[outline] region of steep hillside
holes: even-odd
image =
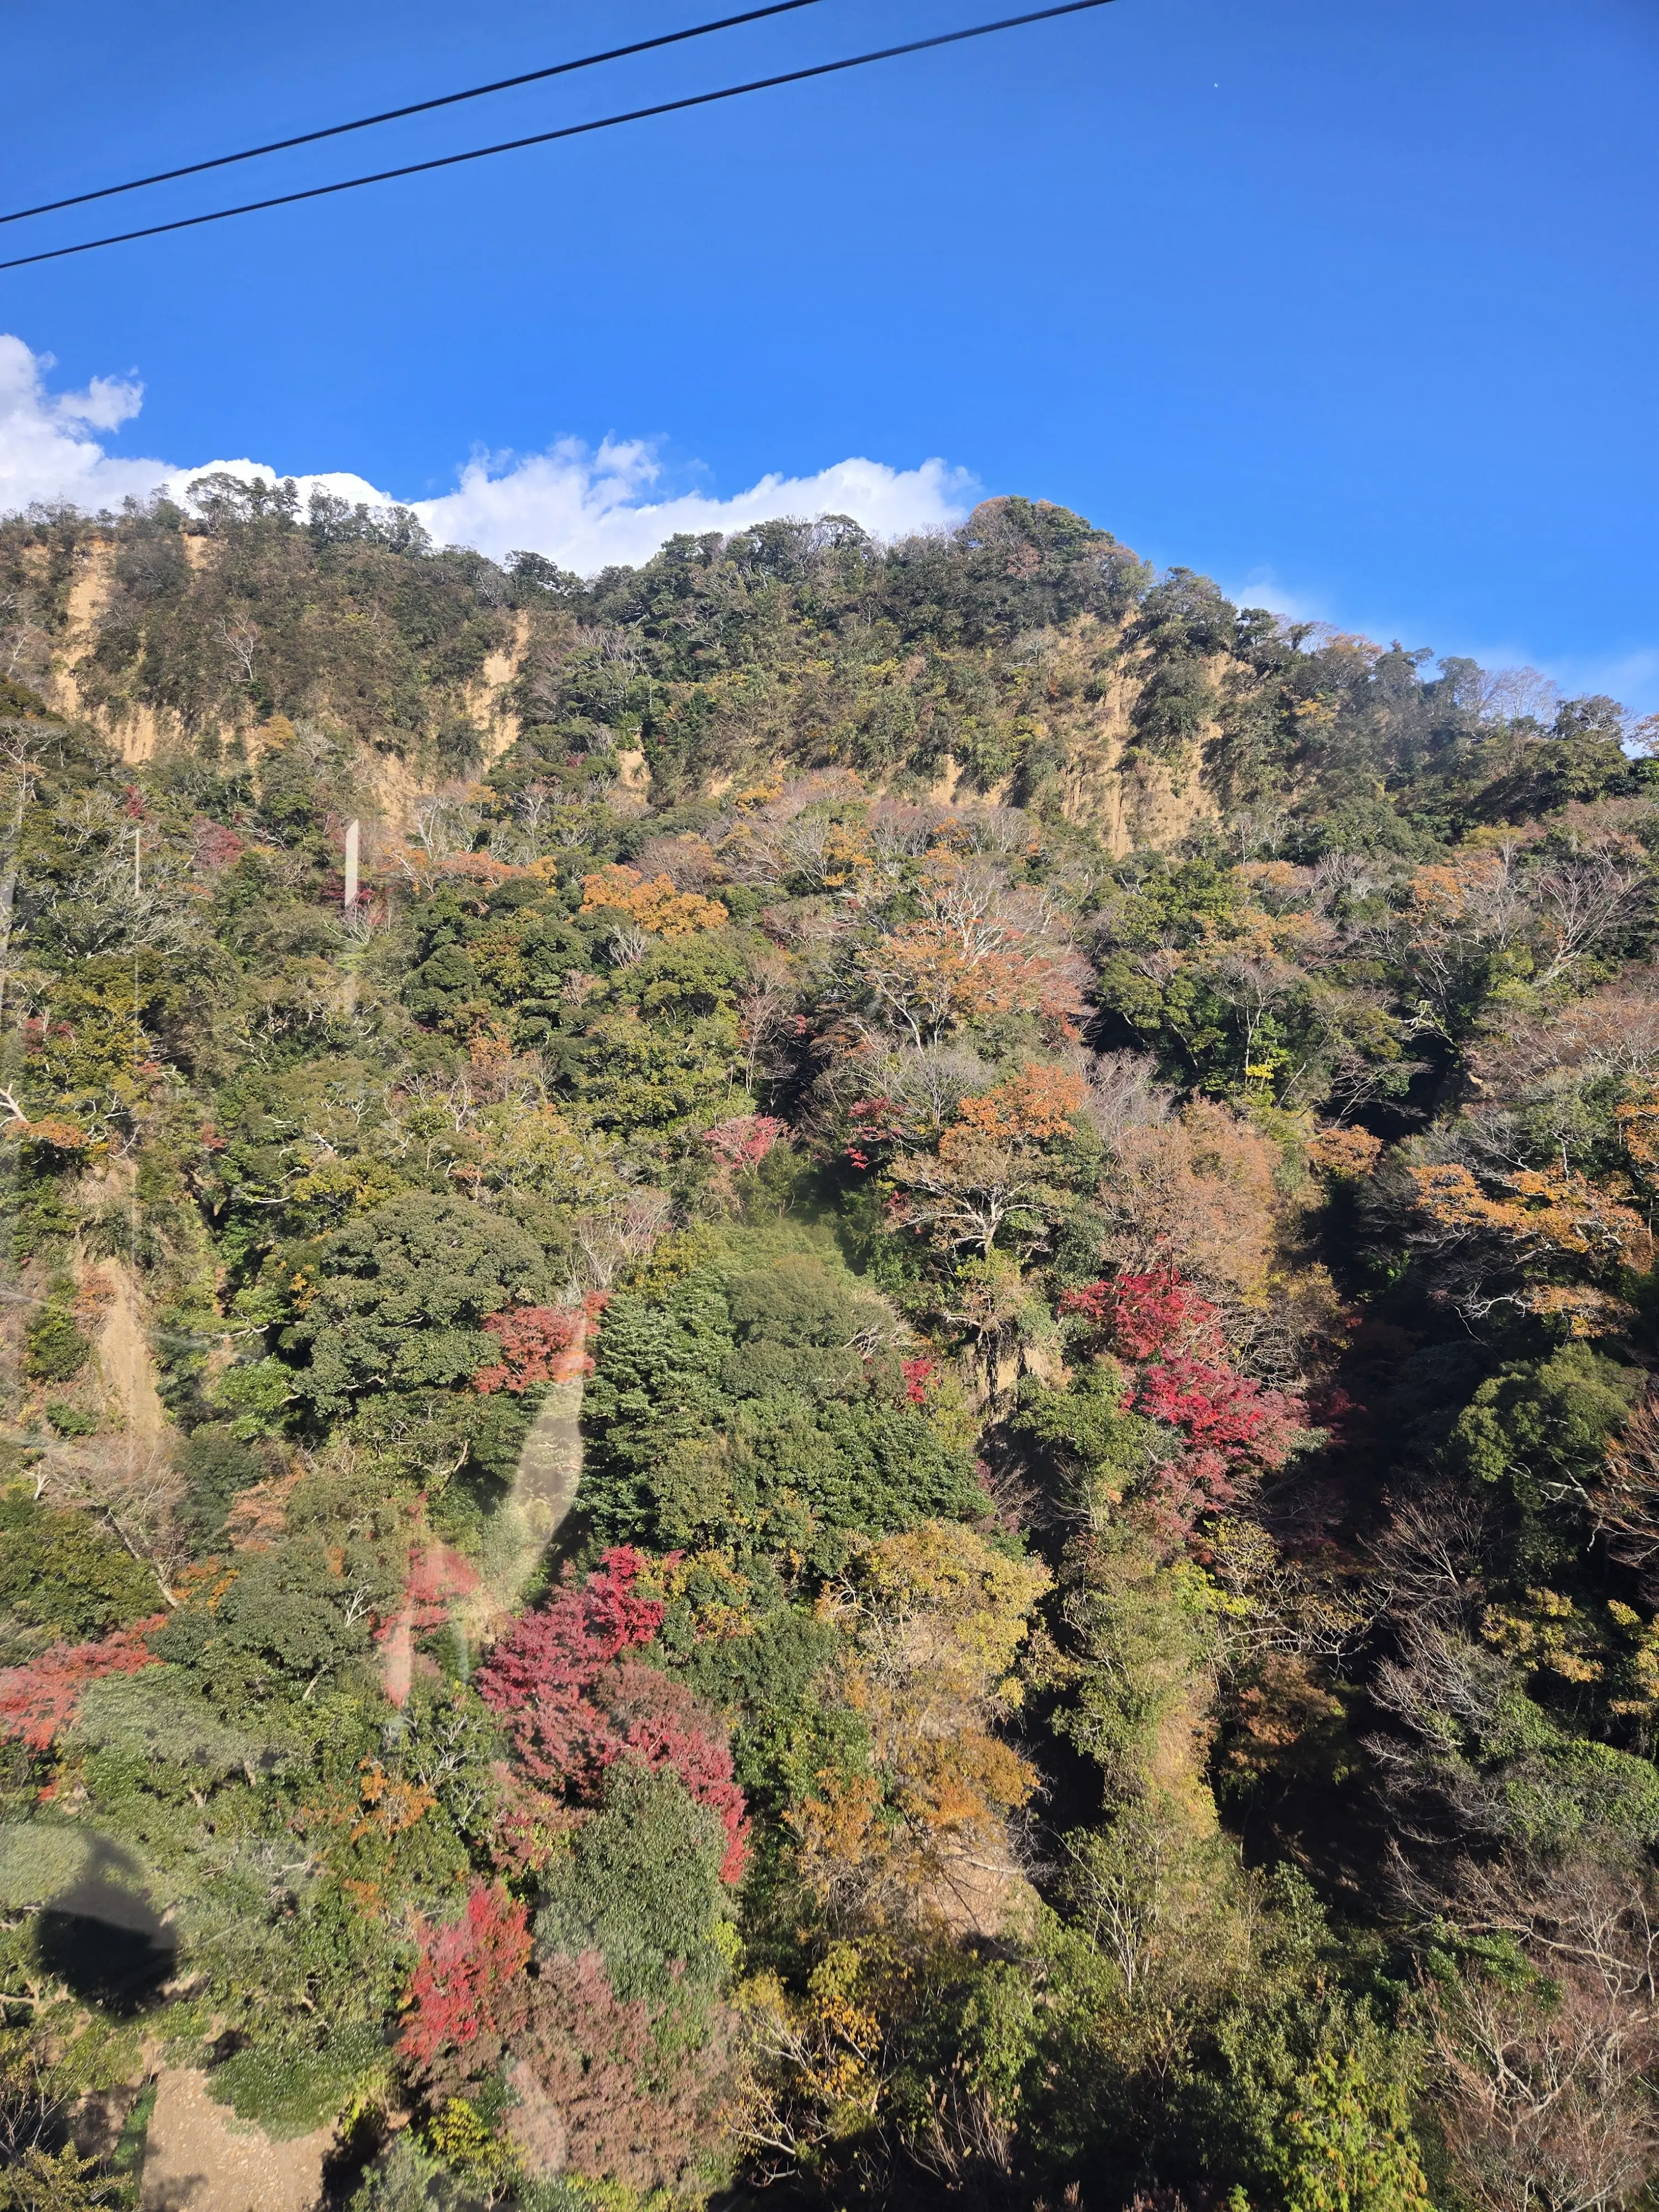
[[[1615,705],[1243,611],[1055,507],[992,501],[955,535],[881,547],[836,519],[690,542],[592,580],[428,547],[410,520],[207,481],[189,508],[0,524],[0,2206],[161,2205],[240,2212],[255,2185],[283,2205],[653,2212],[711,2201],[1253,2212],[1570,2212],[1644,2203],[1659,2173],[1654,1850],[1659,1844],[1659,1469],[1653,1209],[1659,1189],[1658,781]],[[345,903],[346,829],[361,823],[361,893]]]

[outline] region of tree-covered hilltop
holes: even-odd
[[[190,2081],[234,2124],[302,2142],[330,2205],[662,2212],[711,2201],[1164,2212],[1613,2212],[1659,2184],[1659,1318],[1656,781],[1615,702],[1243,611],[1056,507],[994,501],[954,534],[884,546],[838,519],[670,544],[645,568],[589,579],[428,546],[410,518],[206,480],[190,506],[0,525],[0,1130],[6,1419],[0,1449],[0,2206],[120,2205],[156,2201]],[[361,822],[361,896],[343,903],[350,820]]]

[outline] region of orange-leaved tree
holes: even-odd
[[[1437,1261],[1443,1291],[1464,1313],[1477,1318],[1501,1306],[1561,1317],[1577,1336],[1595,1334],[1627,1311],[1615,1292],[1623,1275],[1649,1272],[1655,1261],[1655,1241],[1648,1222],[1630,1201],[1636,1194],[1628,1178],[1617,1173],[1594,1177],[1561,1161],[1537,1169],[1486,1166],[1483,1176],[1457,1160],[1407,1165],[1413,1217],[1409,1239]]]
[[[861,1547],[830,1605],[849,1638],[839,1686],[868,1733],[869,1765],[860,1770],[823,1771],[813,1793],[788,1814],[799,1871],[820,1903],[840,1924],[920,1921],[994,1935],[1018,1892],[1018,1874],[1006,1823],[1035,1790],[1036,1771],[998,1732],[998,1723],[1018,1706],[1022,1692],[1014,1670],[1036,1606],[1051,1581],[1040,1562],[1011,1559],[959,1524],[935,1522]]]
[[[1028,1063],[990,1091],[963,1098],[933,1148],[902,1149],[891,1159],[883,1176],[891,1224],[927,1236],[938,1249],[951,1254],[974,1250],[988,1258],[1000,1237],[1027,1248],[1039,1239],[1065,1201],[1067,1182],[1066,1149],[1073,1140],[1086,1094],[1081,1077],[1042,1063]]]
[[[859,959],[859,975],[874,1007],[902,1027],[918,1047],[935,1043],[944,1034],[980,1016],[1014,1012],[1042,1015],[1065,1036],[1074,1036],[1080,1012],[1081,958],[1055,928],[1052,915],[1029,895],[1010,890],[993,871],[942,857],[933,861],[923,877],[919,896],[921,915],[884,933]]]
[[[723,926],[729,918],[726,907],[699,893],[677,890],[672,878],[665,872],[648,880],[638,871],[622,864],[611,864],[583,877],[582,913],[616,912],[644,933],[672,939]]]

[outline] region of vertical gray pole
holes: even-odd
[[[357,900],[359,883],[360,827],[359,819],[352,818],[345,831],[343,908],[349,914]]]

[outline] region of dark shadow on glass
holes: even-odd
[[[131,2016],[150,2002],[176,1967],[177,1941],[142,1893],[114,1877],[133,1875],[137,1870],[128,1855],[100,1839],[80,1879],[43,1909],[37,1923],[36,1949],[41,1965],[64,1982],[74,1995],[120,2017]]]

